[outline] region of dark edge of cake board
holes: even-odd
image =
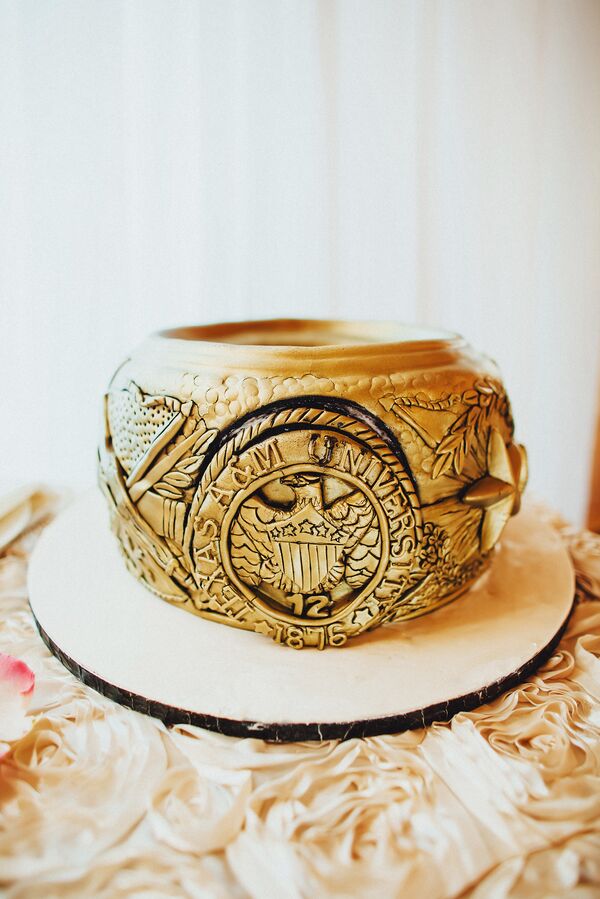
[[[574,607],[573,603],[563,623],[552,639],[526,663],[514,672],[476,691],[442,702],[401,714],[353,721],[339,722],[273,723],[238,720],[200,713],[171,706],[136,694],[112,684],[84,668],[66,654],[46,632],[32,612],[35,623],[42,639],[54,656],[73,674],[87,686],[127,708],[162,720],[166,726],[181,724],[193,725],[228,736],[257,738],[276,743],[335,740],[343,740],[391,734],[425,727],[436,722],[446,722],[459,712],[470,711],[496,698],[504,692],[515,687],[549,659],[563,635]]]

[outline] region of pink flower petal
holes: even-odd
[[[33,691],[35,679],[34,672],[21,660],[7,654],[0,653],[0,682],[4,682],[6,686],[11,685],[15,691],[25,696],[29,695]]]
[[[0,760],[5,755],[9,748],[7,744],[19,739],[31,728],[32,719],[27,716],[26,711],[34,686],[35,677],[33,672],[24,662],[9,655],[0,653]]]

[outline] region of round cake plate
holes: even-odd
[[[232,736],[252,736],[274,741],[342,739],[396,732],[450,719],[455,713],[477,707],[519,683],[550,657],[566,625],[574,597],[574,573],[567,553],[553,529],[526,506],[507,526],[490,568],[468,592],[451,604],[422,617],[385,626],[356,638],[342,648],[292,650],[259,635],[199,618],[156,597],[127,571],[108,523],[108,515],[102,495],[94,491],[75,502],[44,530],[32,555],[29,572],[30,605],[42,638],[65,666],[89,686],[128,707],[161,718],[168,724],[189,723]]]

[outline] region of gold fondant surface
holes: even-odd
[[[110,506],[112,525],[130,570],[160,596],[206,618],[258,632],[292,648],[341,646],[351,637],[386,622],[424,614],[460,595],[482,571],[509,517],[517,511],[526,479],[525,449],[514,441],[509,401],[495,365],[451,334],[366,323],[359,341],[357,323],[285,321],[223,325],[167,332],[151,337],[117,370],[105,400],[105,438],[99,450],[99,477]],[[277,344],[295,336],[296,344]]]

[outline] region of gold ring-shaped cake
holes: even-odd
[[[110,506],[111,523],[129,569],[159,596],[207,619],[254,631],[292,648],[342,646],[350,638],[384,623],[423,615],[461,595],[482,572],[508,519],[517,512],[526,477],[526,450],[515,442],[509,402],[495,364],[451,333],[390,323],[274,320],[193,327],[161,332],[148,338],[115,372],[105,399],[105,437],[99,450],[99,479]]]

